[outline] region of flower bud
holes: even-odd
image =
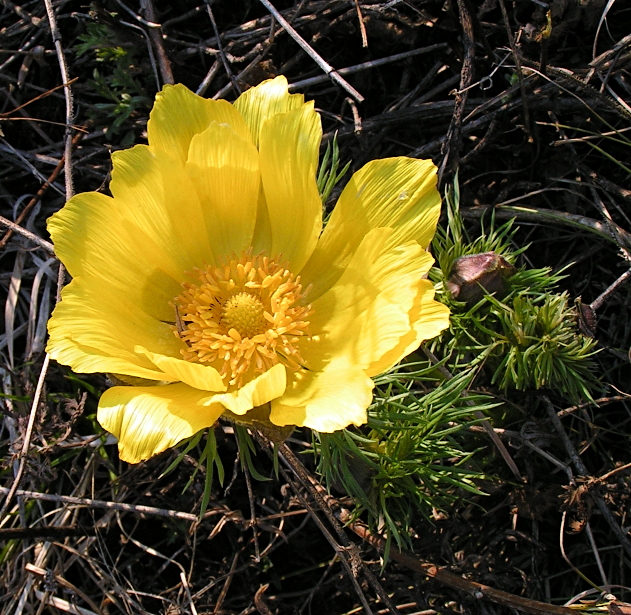
[[[453,298],[471,305],[478,301],[487,293],[494,294],[499,297],[504,296],[508,290],[506,279],[515,273],[516,269],[503,257],[493,252],[487,252],[478,254],[463,256],[456,259],[446,286]]]

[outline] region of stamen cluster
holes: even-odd
[[[299,276],[295,276],[281,264],[263,255],[253,256],[250,250],[218,267],[208,266],[196,272],[200,283],[184,283],[184,292],[175,299],[176,318],[177,322],[175,334],[188,345],[182,352],[184,359],[192,362],[213,364],[229,385],[241,386],[246,377],[252,377],[281,362],[294,371],[300,369],[302,361],[297,346],[298,339],[308,334],[308,317],[312,312],[311,306],[305,303]]]

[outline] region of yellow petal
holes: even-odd
[[[109,388],[100,398],[97,416],[99,423],[108,431],[118,438],[119,455],[121,459],[130,463],[136,463],[149,458],[175,445],[183,439],[193,435],[202,429],[212,426],[219,417],[223,409],[219,404],[203,405],[209,394],[180,383],[168,385],[145,387],[126,386]]]
[[[226,387],[218,371],[211,366],[194,363],[185,360],[151,352],[141,346],[135,346],[135,352],[144,355],[159,369],[169,376],[169,380],[178,381],[182,382],[194,388],[206,391],[225,391]]]
[[[80,373],[110,372],[154,380],[173,380],[146,357],[135,352],[135,346],[140,345],[150,348],[154,352],[171,356],[179,356],[183,343],[174,336],[171,326],[150,316],[129,301],[127,297],[97,280],[78,277],[63,289],[61,302],[57,305],[48,324],[49,336],[47,350],[54,359]]]
[[[434,234],[440,211],[440,196],[436,189],[436,168],[430,160],[418,160],[402,157],[371,161],[355,173],[345,188],[309,261],[301,272],[302,281],[313,284],[312,297],[317,297],[331,287],[340,276],[365,236],[372,228],[389,227],[395,229],[391,240],[398,245],[414,239],[422,248],[427,248]]]
[[[258,152],[249,139],[247,141],[232,131],[230,127],[213,122],[205,131],[196,135],[192,138],[185,170],[192,180],[205,212],[207,221],[206,229],[214,254],[219,257],[239,254],[251,246],[257,211],[260,183]]]
[[[231,392],[214,395],[204,402],[210,404],[219,403],[235,414],[242,415],[252,408],[262,405],[282,395],[286,387],[286,369],[282,364],[277,364],[262,374],[236,390]]]
[[[186,172],[184,165],[167,153],[154,154],[150,147],[138,145],[130,149],[116,152],[112,156],[113,166],[110,190],[114,198],[116,208],[114,222],[119,225],[128,224],[140,234],[136,240],[147,252],[147,259],[181,281],[184,273],[213,260],[213,248],[209,240],[207,229],[212,215],[198,197],[193,183]]]
[[[433,339],[449,326],[450,311],[446,306],[434,300],[434,288],[428,280],[422,280],[419,284],[418,293],[413,306],[409,314],[411,329],[406,335],[401,338],[398,345],[390,350],[368,367],[365,372],[370,376],[375,376],[387,371],[420,346],[423,341]]]
[[[289,95],[287,79],[283,76],[279,76],[271,80],[267,80],[241,94],[233,105],[243,116],[250,130],[254,143],[258,148],[261,129],[266,121],[275,115],[299,108],[304,104],[304,97],[300,94]]]
[[[434,259],[414,241],[401,245],[392,245],[393,229],[379,228],[368,232],[339,280],[323,295],[312,303],[314,312],[310,318],[310,329],[318,338],[300,342],[301,353],[308,368],[318,370],[321,365],[340,355],[346,356],[349,363],[365,370],[400,345],[402,339],[410,334],[413,329],[410,319],[410,313],[414,306],[420,285],[426,283],[423,279]]]
[[[173,310],[168,304],[181,290],[174,268],[168,263],[152,241],[138,226],[127,219],[120,202],[99,193],[84,193],[75,196],[58,212],[48,220],[48,228],[55,246],[55,252],[73,277],[96,279],[102,287],[112,290],[116,289],[156,318],[173,319]]]
[[[213,122],[229,125],[233,131],[245,139],[250,140],[250,132],[241,114],[229,102],[222,100],[209,100],[196,95],[181,84],[165,85],[162,91],[158,94],[147,125],[147,131],[150,147],[157,152],[164,152],[184,162],[188,154],[190,143],[194,135],[203,132]]]
[[[275,256],[281,254],[284,260],[290,263],[292,271],[298,272],[312,253],[322,228],[322,206],[316,183],[316,175],[319,147],[322,133],[319,115],[315,111],[311,102],[296,110],[274,116],[263,124],[259,149],[260,153],[261,176],[270,220],[272,245],[271,254]]]
[[[262,184],[261,185],[258,203],[255,227],[253,235],[252,247],[254,254],[262,253],[271,254],[272,243],[271,224],[269,213]]]
[[[365,373],[345,357],[337,357],[321,371],[313,372],[305,370],[293,375],[283,396],[271,402],[270,421],[279,426],[291,425],[306,426],[321,432],[332,432],[346,427],[351,424],[362,425],[367,421],[367,409],[371,402],[374,383]]]

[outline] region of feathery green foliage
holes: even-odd
[[[513,265],[519,253],[527,249],[511,250],[511,240],[514,233],[511,220],[496,229],[492,218],[490,230],[482,229],[480,237],[468,243],[459,211],[459,195],[456,178],[455,186],[447,190],[446,199],[448,227],[437,232],[433,245],[438,264],[429,275],[437,288],[437,296],[452,309],[450,329],[430,345],[442,356],[449,356],[453,370],[466,368],[472,357],[487,351],[488,357],[483,368],[488,383],[506,390],[551,389],[558,396],[573,403],[592,398],[590,393],[600,387],[593,374],[596,342],[582,335],[578,330],[576,309],[569,304],[567,294],[554,291],[564,276],[562,272],[552,272],[551,268],[517,270],[507,279],[508,293],[502,298],[486,294],[472,306],[454,299],[446,286],[457,257],[494,251]]]

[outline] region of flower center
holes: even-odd
[[[312,312],[311,306],[305,303],[300,278],[295,276],[280,263],[263,255],[253,256],[250,250],[218,267],[208,266],[196,272],[199,283],[183,283],[184,291],[174,301],[176,316],[175,335],[186,343],[187,348],[182,350],[183,357],[188,361],[213,364],[230,384],[238,386],[280,362],[295,371],[300,369],[302,361],[297,342],[308,334],[308,317]]]
[[[222,308],[220,321],[228,330],[233,328],[243,337],[253,337],[264,332],[268,323],[264,317],[265,307],[259,298],[248,292],[242,292],[233,296],[225,302]]]

